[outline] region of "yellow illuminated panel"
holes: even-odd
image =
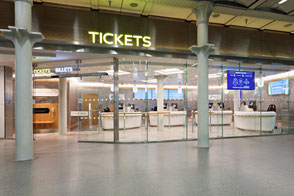
[[[50,69],[35,69],[33,70],[34,74],[46,74],[50,73]]]
[[[106,33],[91,31],[89,31],[88,34],[92,36],[91,37],[92,43],[106,44],[111,45],[120,45],[141,47],[145,47],[147,48],[151,46],[152,45],[151,38],[152,37],[146,36],[137,35],[121,34]]]

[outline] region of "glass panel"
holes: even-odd
[[[145,88],[146,84],[145,77],[146,71],[148,67],[148,62],[144,56],[144,58],[138,57],[125,57],[119,61],[119,68],[120,72],[125,74],[119,75],[119,92],[120,96],[119,103],[120,107],[119,113],[120,117],[120,138],[120,142],[147,142],[147,132],[146,128],[147,124],[145,126],[146,120],[146,107],[148,107],[148,103],[145,102]],[[152,94],[149,91],[148,94]]]
[[[77,125],[78,137],[79,141],[89,141],[93,142],[97,141],[106,142],[114,142],[113,135],[113,108],[114,110],[113,101],[113,66],[112,59],[102,59],[100,64],[101,65],[97,65],[80,69],[80,73],[85,75],[89,73],[93,74],[98,76],[84,76],[77,78],[72,78],[70,83],[71,89],[71,96],[74,96],[76,94],[77,99],[76,102],[78,104],[72,104],[70,108],[72,120],[77,120],[78,126]],[[100,77],[99,74],[103,74]]]
[[[224,111],[229,113],[230,114],[225,116],[230,118],[227,121],[223,122],[224,112],[223,113],[224,104],[222,100],[223,76],[222,70],[222,66],[212,66],[209,70],[209,101],[209,134],[210,138],[213,138],[222,137],[222,129],[224,122],[226,126],[227,125],[231,125],[231,121],[232,111],[230,110]]]
[[[280,66],[282,65],[277,66],[273,65],[269,66],[264,65],[262,72],[262,79],[260,91],[262,98],[262,111],[267,112],[267,115],[262,115],[262,123],[261,134],[280,134],[283,132],[287,133],[289,126],[289,102],[290,104],[289,98],[290,90],[289,86],[290,82],[288,66]],[[272,117],[268,116],[272,114]]]
[[[197,113],[197,98],[198,94],[197,89],[198,84],[197,79],[198,75],[197,68],[197,62],[195,61],[191,61],[187,68],[187,89],[188,89],[186,93],[187,93],[186,100],[188,108],[188,113],[189,121],[188,126],[189,124],[188,131],[188,138],[191,139],[197,139]]]
[[[181,139],[186,139],[186,128],[187,124],[186,119],[187,115],[185,102],[186,98],[185,94],[186,80],[186,62],[182,59],[177,59],[153,58],[149,58],[148,63],[148,110],[149,119],[148,134],[148,141],[183,140]],[[162,97],[162,101],[160,101],[160,97]]]

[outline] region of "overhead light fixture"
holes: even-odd
[[[293,25],[290,23],[287,24],[283,26],[285,27],[289,27]]]
[[[214,18],[216,18],[220,16],[220,14],[216,13],[211,16]]]
[[[264,78],[256,78],[255,81],[256,82],[258,87],[261,88],[264,86]]]
[[[180,74],[185,72],[176,68],[169,68],[171,69],[166,69],[153,71],[156,73],[154,74],[161,75],[165,75]]]
[[[138,3],[131,3],[130,6],[135,8],[136,7],[138,6]]]
[[[289,0],[282,0],[277,4],[281,4],[280,5],[288,1]]]

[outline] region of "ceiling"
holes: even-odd
[[[294,0],[289,0],[281,4],[278,3],[282,0],[213,0],[215,11],[210,18],[210,23],[221,24],[221,25],[243,27],[265,30],[271,30],[292,33],[294,33]],[[70,8],[79,8],[91,10],[108,11],[113,11],[122,14],[136,14],[144,16],[179,19],[187,21],[195,21],[196,18],[191,9],[194,7],[197,0],[34,0],[35,3],[42,3],[43,5],[54,6],[62,6]]]

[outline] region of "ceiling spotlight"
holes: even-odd
[[[283,26],[285,27],[289,27],[293,25],[290,23],[287,24]]]
[[[137,7],[139,5],[136,3],[131,3],[130,6],[133,7]]]
[[[220,14],[216,13],[211,16],[214,18],[216,18],[220,16]]]

